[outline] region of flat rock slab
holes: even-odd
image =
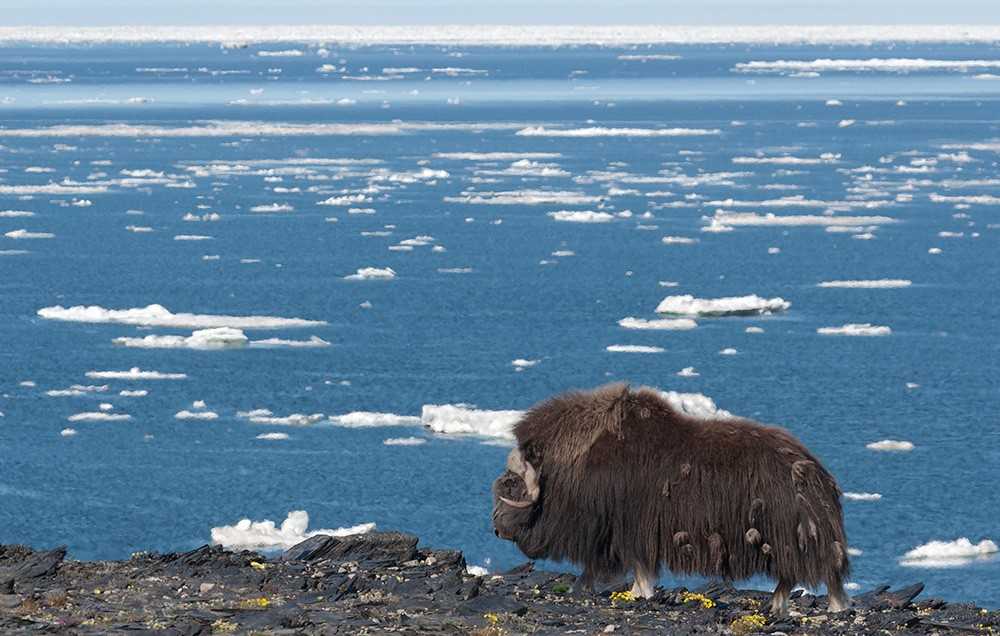
[[[933,634],[1000,633],[1000,612],[935,599],[917,600],[923,584],[894,588],[883,586],[856,596],[852,610],[830,615],[826,597],[800,593],[791,603],[791,615],[782,619],[766,616],[769,594],[716,582],[698,590],[658,589],[651,600],[632,599],[622,593],[630,582],[596,593],[581,590],[574,575],[538,570],[530,563],[502,575],[473,576],[468,573],[460,551],[419,548],[416,536],[395,532],[342,537],[316,536],[271,559],[252,551],[232,551],[213,546],[167,555],[141,553],[126,561],[100,562],[65,561],[65,548],[37,552],[22,546],[0,546],[0,603],[0,634],[63,634],[148,633],[166,636],[193,636],[230,633],[305,634],[475,634],[485,636],[528,634],[740,634],[763,633],[810,634],[857,634],[880,633]]]

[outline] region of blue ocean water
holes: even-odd
[[[524,559],[491,532],[489,487],[508,453],[503,438],[435,433],[419,425],[349,428],[320,419],[306,426],[255,423],[237,413],[269,408],[275,416],[375,412],[420,417],[423,405],[464,404],[465,413],[525,408],[555,393],[618,380],[705,395],[730,412],[787,427],[817,453],[848,493],[880,493],[881,499],[844,501],[856,585],[925,581],[930,595],[1000,607],[1000,560],[994,556],[917,568],[900,562],[905,552],[934,540],[1000,541],[1000,421],[997,416],[1000,340],[999,228],[1000,82],[985,68],[747,73],[736,66],[750,61],[856,59],[999,60],[1000,49],[983,45],[564,47],[307,47],[292,43],[236,49],[202,45],[5,46],[0,52],[0,543],[67,544],[74,558],[122,558],[139,549],[186,550],[210,541],[210,528],[308,510],[314,529],[369,523],[418,534],[426,544],[461,548],[469,562],[500,570]],[[290,317],[326,322],[302,328],[244,330],[250,340],[323,338],[328,347],[138,348],[115,345],[113,338],[192,334],[192,329],[43,319],[40,308],[88,305],[119,311],[153,304],[181,313]],[[752,294],[791,301],[789,311],[765,316],[700,318],[688,331],[624,330],[617,321],[630,316],[655,320],[659,301],[681,293],[704,299]],[[731,225],[731,232],[703,232],[718,211],[805,216],[804,224]],[[134,368],[187,375],[181,380],[94,379],[85,374]],[[825,336],[816,329],[854,323],[891,327],[890,336]],[[822,281],[911,280],[901,288],[820,288]],[[550,213],[565,210],[611,215],[599,224],[557,221]],[[101,412],[102,403],[127,421],[66,421],[76,413]],[[865,445],[887,439],[913,442],[910,452],[877,452]],[[393,269],[392,280],[345,280],[367,267]],[[609,353],[610,344],[660,347],[660,353]],[[891,217],[838,223],[851,231],[826,231],[830,217]],[[69,396],[47,394],[74,385],[108,387]],[[181,410],[214,412],[216,420],[177,419]],[[399,437],[420,437],[421,445],[384,445]],[[251,207],[277,205],[286,211],[254,212]],[[518,372],[514,359],[538,361]],[[216,221],[184,221],[215,212]],[[286,440],[256,439],[278,431]]]

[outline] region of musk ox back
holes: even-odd
[[[663,566],[674,572],[737,579],[763,574],[778,580],[771,611],[784,613],[788,594],[796,583],[828,586],[831,610],[844,609],[849,602],[841,585],[849,570],[838,485],[816,458],[787,431],[738,418],[697,419],[675,410],[656,390],[613,384],[592,391],[563,394],[533,407],[514,427],[517,445],[509,456],[506,471],[494,482],[494,526],[498,536],[514,541],[529,558],[567,559],[583,567],[583,585],[634,571],[634,592],[648,597]]]

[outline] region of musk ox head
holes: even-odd
[[[495,481],[493,485],[494,502],[493,519],[495,534],[499,537],[516,543],[530,526],[536,516],[537,509],[540,504],[540,487],[538,471],[523,457],[521,449],[515,448],[508,455],[506,469]]]

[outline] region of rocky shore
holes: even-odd
[[[274,557],[207,546],[189,552],[167,555],[140,553],[126,561],[84,562],[65,560],[65,548],[39,552],[22,546],[0,546],[0,634],[124,634],[149,633],[177,635],[220,634],[471,634],[482,636],[509,634],[901,634],[1000,634],[1000,612],[918,596],[924,587],[920,583],[893,590],[883,587],[855,595],[852,611],[836,614],[826,612],[826,599],[805,593],[794,594],[789,618],[772,618],[766,614],[769,593],[716,584],[697,590],[659,589],[652,600],[632,599],[625,582],[599,592],[574,591],[574,575],[536,570],[531,562],[502,574],[470,575],[460,551],[418,547],[417,536],[388,532],[336,538],[318,535]]]

